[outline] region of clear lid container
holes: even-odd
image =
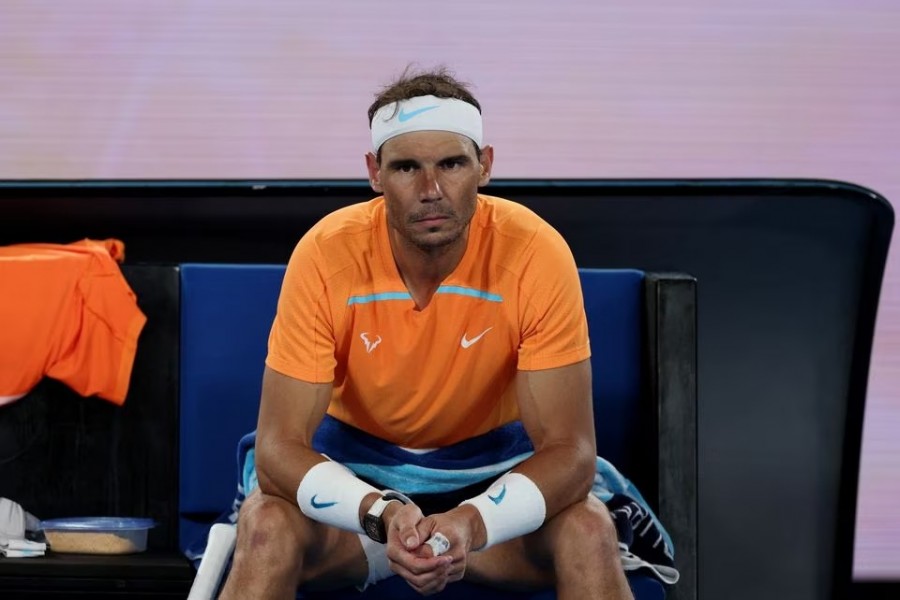
[[[153,527],[157,524],[153,519],[145,518],[110,517],[72,517],[47,520],[41,521],[41,528],[45,531],[107,531],[111,532],[124,531],[146,530]]]

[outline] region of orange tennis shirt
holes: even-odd
[[[591,356],[579,277],[571,252],[561,235],[528,208],[504,199],[479,195],[463,259],[423,310],[417,310],[395,264],[390,245],[383,197],[341,209],[319,221],[298,243],[288,264],[270,337],[266,365],[283,374],[312,383],[333,382],[333,396],[327,412],[339,420],[392,443],[411,448],[438,448],[479,435],[519,418],[514,379],[517,370],[549,369],[578,362]]]
[[[87,240],[70,244],[25,244],[0,247],[0,404],[10,402],[27,393],[45,376],[59,380],[84,396],[96,395],[118,405],[123,404],[127,393],[139,335],[146,320],[116,262],[125,255],[122,241],[110,239],[102,241]]]

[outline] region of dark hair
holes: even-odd
[[[473,105],[481,112],[481,106],[468,89],[470,84],[458,81],[446,67],[439,67],[431,71],[414,72],[409,65],[398,79],[384,87],[380,92],[376,94],[376,98],[368,110],[368,118],[370,127],[375,114],[379,108],[392,103],[420,96],[430,95],[441,98],[449,98],[461,100]]]
[[[370,127],[376,113],[381,107],[397,102],[420,96],[430,95],[441,98],[450,98],[464,101],[476,107],[481,113],[481,106],[469,90],[470,84],[457,80],[447,68],[442,66],[429,71],[413,71],[411,66],[407,66],[403,73],[394,81],[388,84],[377,93],[375,100],[368,109],[368,119]],[[481,149],[475,143],[476,157],[481,158]],[[381,149],[379,148],[376,155],[376,159],[380,164],[381,158]]]

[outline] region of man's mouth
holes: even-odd
[[[429,215],[416,219],[415,222],[426,225],[436,225],[441,223],[449,219],[449,217],[444,215]]]

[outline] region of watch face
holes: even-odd
[[[366,515],[364,519],[364,526],[367,536],[377,542],[381,543],[385,543],[386,539],[383,522],[380,517],[375,517],[371,515]]]

